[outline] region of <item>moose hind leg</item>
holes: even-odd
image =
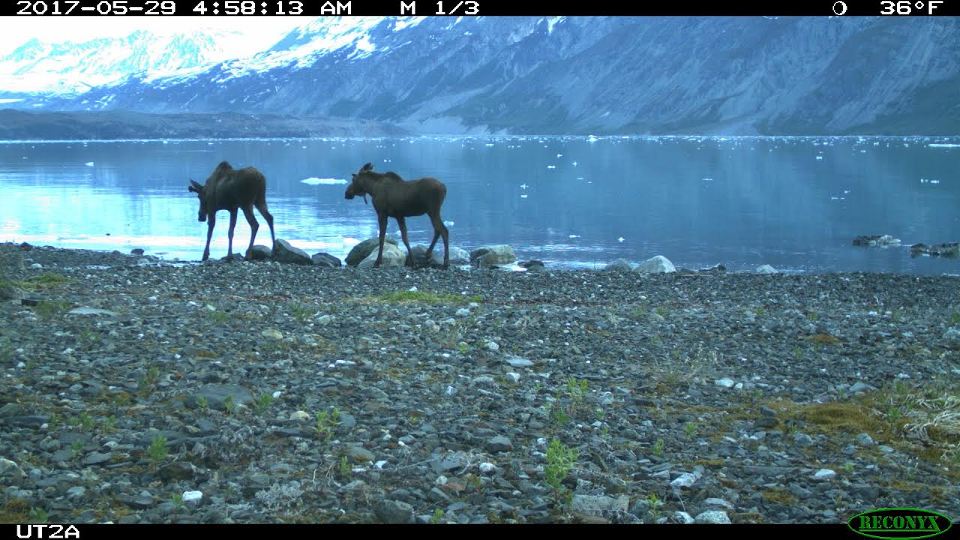
[[[230,219],[228,231],[228,252],[227,256],[228,258],[232,256],[232,243],[234,235],[234,231],[237,219],[237,209],[235,208],[230,211]]]
[[[245,258],[250,259],[253,247],[259,226],[258,222],[254,216],[252,206],[245,206],[242,210],[251,230],[251,236],[248,248],[245,253]]]
[[[274,248],[275,248],[275,244],[274,221],[273,217],[269,211],[266,203],[267,202],[263,201],[256,204],[257,209],[266,221],[269,227],[271,234],[271,240]]]
[[[442,236],[444,244],[444,257],[443,268],[449,268],[449,256],[448,233],[447,227],[443,223],[438,211],[437,213],[430,215],[431,221],[434,228],[435,234],[428,253],[432,253],[432,249],[436,242],[438,236]]]
[[[397,217],[396,220],[400,229],[401,235],[402,240],[407,250],[407,256],[405,260],[405,266],[415,266],[413,256],[408,239],[407,229],[404,217]]]

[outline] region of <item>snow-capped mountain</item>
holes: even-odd
[[[233,52],[222,44],[235,37],[232,32],[195,34],[157,34],[147,31],[136,31],[122,37],[107,37],[79,42],[64,41],[46,42],[33,38],[0,59],[0,91],[8,93],[35,93],[76,94],[98,87],[115,84],[132,75],[136,75],[147,81],[209,66],[235,57]]]
[[[548,17],[504,17],[320,18],[303,25],[261,53],[167,76],[151,73],[131,76],[115,84],[97,87],[73,100],[47,100],[42,107],[64,110],[128,110],[159,113],[206,112],[270,113],[304,117],[320,116],[391,123],[416,132],[836,134],[855,133],[903,134],[956,133],[960,120],[960,19],[944,18]]]

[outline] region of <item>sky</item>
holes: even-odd
[[[45,42],[84,41],[99,37],[122,37],[138,30],[147,30],[157,33],[172,33],[213,31],[217,32],[230,31],[235,33],[227,47],[236,51],[238,56],[255,53],[270,46],[295,27],[313,20],[305,17],[186,17],[182,16],[84,17],[0,17],[0,55],[5,55],[33,37]]]

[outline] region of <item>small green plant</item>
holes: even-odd
[[[291,314],[300,322],[304,322],[310,319],[316,311],[312,308],[304,304],[299,303],[295,303],[291,305],[290,310]]]
[[[576,449],[569,448],[557,439],[552,439],[548,446],[546,454],[545,478],[546,482],[553,490],[558,499],[565,501],[569,499],[572,494],[562,484],[562,482],[574,467],[579,456]]]
[[[168,454],[167,440],[163,435],[159,434],[153,438],[147,450],[147,454],[150,460],[155,463],[158,463],[166,458]]]
[[[69,303],[61,301],[52,301],[44,300],[39,302],[33,307],[34,311],[41,319],[48,320],[64,312],[70,307]]]
[[[696,423],[692,422],[687,422],[684,427],[685,434],[688,438],[692,438],[698,431],[698,427]]]
[[[755,312],[755,317],[759,318],[765,316],[766,312],[765,308],[761,307],[759,307],[755,309],[754,314]]]
[[[472,349],[468,344],[464,342],[460,342],[457,346],[458,351],[462,354],[466,354],[470,352]]]
[[[664,452],[664,446],[665,444],[663,438],[658,438],[655,442],[652,449],[654,456],[658,457],[662,457]]]
[[[206,411],[209,406],[209,402],[207,396],[199,396],[196,401],[198,408],[202,411]]]
[[[956,311],[954,311],[951,315],[950,320],[950,324],[951,326],[955,326],[960,325],[960,312]]]
[[[232,396],[228,395],[224,400],[224,403],[223,403],[225,411],[229,414],[233,414],[236,409],[236,404]]]
[[[28,517],[31,524],[44,524],[48,523],[49,519],[49,515],[43,508],[33,507],[30,511]]]
[[[230,317],[228,313],[224,311],[216,310],[212,310],[214,311],[209,311],[210,315],[210,319],[217,325],[221,325],[227,322]]]
[[[93,419],[90,414],[86,412],[82,412],[78,417],[78,421],[80,428],[84,431],[91,431],[94,427],[95,424]]]
[[[413,303],[436,304],[467,304],[471,302],[479,303],[483,300],[481,296],[466,296],[453,294],[439,293],[441,294],[424,291],[396,291],[387,293],[372,298],[370,300],[388,303]]]
[[[174,506],[177,510],[185,510],[186,506],[183,499],[183,495],[180,493],[174,493],[171,497],[171,501]]]
[[[73,442],[71,446],[71,450],[73,457],[77,457],[83,452],[85,445],[82,440],[78,440]]]
[[[341,480],[345,480],[349,479],[352,475],[352,468],[346,455],[342,455],[339,462],[339,476]]]
[[[846,474],[851,475],[854,473],[855,468],[853,463],[851,462],[847,462],[843,465],[843,469]]]
[[[433,524],[437,524],[441,523],[445,513],[443,510],[438,508],[434,512],[429,521],[429,523]]]
[[[549,408],[548,414],[552,425],[558,428],[565,426],[570,421],[570,417],[559,403],[559,402],[554,401]]]
[[[138,381],[138,389],[141,394],[149,394],[160,380],[160,371],[158,366],[152,366],[147,371]]]
[[[117,427],[117,419],[115,415],[110,415],[104,419],[103,424],[102,431],[105,433],[112,433],[116,431]]]
[[[262,414],[273,404],[274,398],[268,393],[262,393],[258,398],[254,404],[254,409],[258,414]]]
[[[660,508],[665,503],[658,497],[656,493],[650,493],[646,499],[648,506],[648,511],[651,517],[652,521],[656,522],[659,518],[661,514]]]
[[[659,306],[654,310],[656,314],[662,318],[666,318],[667,314],[669,313],[667,308],[664,306]]]
[[[319,437],[325,441],[331,439],[337,427],[340,423],[340,412],[337,407],[333,407],[330,411],[322,411],[316,414],[316,427]]]
[[[589,384],[587,380],[583,379],[570,378],[567,382],[567,393],[576,407],[582,404],[587,393]]]

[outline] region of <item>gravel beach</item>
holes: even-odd
[[[722,272],[540,271],[325,268],[264,262],[170,264],[151,257],[0,244],[0,522],[133,523],[840,523],[871,508],[910,506],[960,516],[960,278],[877,274],[773,275]]]

